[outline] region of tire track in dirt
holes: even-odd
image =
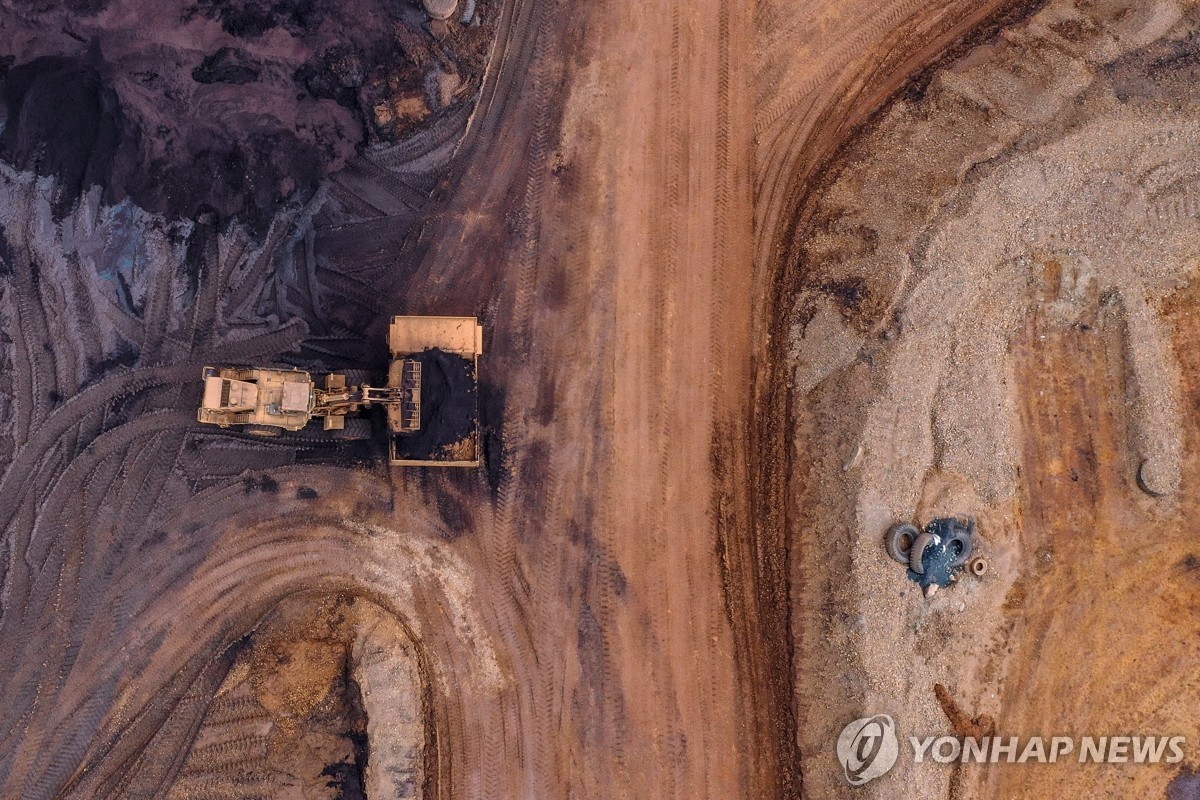
[[[512,347],[518,352],[527,353],[531,346],[529,327],[537,285],[542,199],[545,182],[546,162],[552,130],[552,114],[547,93],[548,82],[546,56],[550,49],[549,36],[546,26],[551,4],[539,1],[536,5],[535,40],[530,66],[532,77],[531,93],[534,98],[533,124],[524,162],[526,177],[523,197],[520,208],[519,239],[521,243],[517,261],[512,317],[508,327]]]
[[[726,603],[725,615],[733,632],[733,655],[740,683],[739,712],[753,738],[752,757],[742,778],[764,796],[792,797],[800,795],[799,756],[794,747],[794,723],[790,714],[790,631],[786,606],[778,601],[787,595],[787,575],[765,569],[764,553],[778,541],[763,529],[762,519],[752,517],[745,493],[736,484],[738,474],[746,475],[749,489],[754,490],[746,450],[750,427],[740,420],[716,421],[713,432],[712,458],[715,468],[713,508],[720,559],[718,567]],[[717,88],[714,179],[712,308],[708,347],[713,368],[707,389],[713,409],[732,404],[753,408],[752,379],[742,379],[735,368],[729,376],[722,371],[728,357],[725,298],[737,296],[728,265],[737,261],[728,242],[730,219],[738,220],[738,206],[731,201],[746,189],[746,166],[751,163],[750,149],[734,142],[733,118],[747,114],[746,104],[734,92],[748,90],[744,67],[735,80],[733,53],[745,50],[745,41],[735,38],[728,5],[722,5],[717,20],[716,74]],[[716,618],[709,622],[709,637],[717,641]],[[720,695],[720,686],[714,680],[709,692],[710,699]],[[739,147],[741,159],[733,159],[734,147]],[[730,392],[730,383],[747,388]],[[743,528],[739,533],[736,514]]]
[[[90,534],[91,530],[68,524],[67,520],[76,516],[73,499],[83,495],[81,489],[105,461],[115,458],[120,466],[110,473],[107,490],[94,494],[95,502],[108,506],[114,503],[109,491],[114,485],[124,489],[125,459],[119,457],[140,440],[150,439],[165,431],[181,429],[191,421],[190,416],[172,412],[158,412],[141,417],[134,421],[107,432],[88,445],[55,480],[45,493],[44,507],[51,509],[48,516],[43,516],[33,528],[24,557],[26,564],[45,564],[50,552],[57,550],[73,554],[79,563],[95,563],[100,545]],[[31,598],[22,605],[24,617],[37,610]],[[26,619],[27,624],[36,624],[41,615],[35,613],[32,619]],[[117,517],[110,508],[107,512]]]
[[[918,11],[929,6],[921,0],[904,0],[890,4],[881,13],[877,10],[867,25],[857,30],[849,40],[845,39],[833,50],[822,53],[822,65],[815,74],[805,79],[789,93],[778,98],[763,111],[757,114],[754,129],[755,137],[761,137],[782,117],[797,106],[801,101],[827,82],[858,54],[868,50],[871,45],[896,28],[902,20],[912,17]]]
[[[42,425],[4,472],[0,482],[0,526],[11,526],[12,517],[25,497],[38,496],[37,490],[23,485],[35,477],[39,463],[43,461],[47,453],[53,452],[60,439],[84,417],[108,407],[114,400],[163,384],[184,381],[199,374],[200,363],[134,369],[120,372],[93,385],[63,403],[49,419]]]
[[[142,327],[143,337],[140,341],[141,351],[149,360],[159,355],[169,328],[168,322],[171,308],[173,289],[173,275],[171,271],[164,269],[152,281],[144,315],[145,323]]]
[[[47,496],[47,506],[59,510],[47,526],[34,527],[29,550],[24,554],[23,563],[32,566],[38,563],[43,572],[53,564],[48,559],[53,552],[65,556],[57,574],[46,576],[56,588],[52,595],[40,598],[28,594],[23,588],[34,581],[19,575],[10,576],[21,617],[6,614],[4,621],[6,638],[18,644],[6,654],[14,684],[29,686],[39,683],[39,697],[45,691],[38,678],[45,678],[45,664],[62,664],[57,673],[57,680],[65,680],[74,658],[65,658],[76,640],[68,631],[72,623],[79,630],[87,629],[98,609],[94,604],[85,607],[74,616],[68,611],[81,600],[79,574],[85,564],[91,563],[89,530],[67,523],[72,498],[79,496],[82,484],[105,461],[125,451],[130,445],[149,434],[178,427],[183,419],[180,415],[168,412],[144,417],[101,436],[84,451],[85,457],[75,459],[58,479]],[[35,705],[16,715],[24,724],[6,730],[0,742],[0,749],[12,752],[10,737],[23,733],[34,720]],[[29,648],[37,646],[41,655],[38,659],[24,658]],[[52,635],[47,637],[43,622],[50,618]],[[25,693],[9,701],[19,705]],[[50,605],[56,609],[56,613],[47,613]],[[15,621],[18,631],[11,629]]]
[[[391,195],[409,208],[412,212],[419,212],[429,198],[426,194],[409,185],[401,176],[377,164],[369,159],[363,159],[360,168],[364,176],[383,188]]]
[[[468,132],[470,122],[479,106],[464,104],[440,120],[433,126],[391,147],[370,152],[369,157],[371,161],[385,169],[396,172],[422,172],[422,160],[437,153],[450,145],[458,146]]]
[[[357,217],[365,219],[379,218],[387,216],[386,212],[365,200],[361,198],[350,189],[339,183],[334,179],[330,188],[331,193],[346,209]]]
[[[14,392],[12,401],[14,410],[14,445],[18,449],[27,443],[33,424],[34,365],[31,361],[24,334],[21,325],[12,325],[13,355]]]
[[[213,355],[219,355],[220,359],[227,363],[242,364],[265,363],[276,360],[281,354],[298,351],[308,331],[308,324],[302,319],[297,317],[281,325],[269,333],[223,343]],[[199,375],[198,368],[194,375]]]
[[[581,783],[581,792],[598,785],[618,793],[641,790],[652,796],[753,795],[739,759],[750,756],[720,731],[740,703],[730,688],[729,625],[742,623],[725,613],[715,555],[711,426],[746,407],[712,391],[718,380],[739,381],[726,364],[713,359],[744,359],[746,303],[741,297],[716,298],[724,269],[747,270],[749,262],[712,224],[735,204],[723,193],[726,176],[715,177],[711,157],[734,158],[724,149],[734,136],[731,117],[716,114],[712,88],[721,78],[718,47],[728,47],[734,25],[743,24],[715,9],[667,4],[613,19],[612,74],[599,69],[591,79],[612,93],[580,98],[581,108],[602,120],[606,111],[626,123],[598,134],[600,163],[612,156],[612,168],[597,184],[603,209],[588,225],[607,231],[590,252],[597,286],[613,285],[615,315],[572,307],[574,320],[597,314],[596,330],[580,325],[579,337],[614,341],[610,428],[597,427],[593,461],[566,475],[586,476],[591,497],[605,497],[604,527],[588,524],[598,544],[581,560],[595,565],[610,555],[624,572],[618,599],[615,573],[597,574],[589,597],[595,614],[613,616],[599,642],[611,647],[610,661],[591,657],[598,676],[574,679],[596,685],[609,699],[595,702],[625,702],[629,714],[622,730],[591,708],[580,711],[580,724],[588,727],[583,753],[586,762],[605,760],[616,741],[626,757],[620,775],[594,768],[597,784]],[[579,415],[572,390],[582,396],[591,388],[580,368],[561,366],[555,383],[558,404]],[[748,226],[735,220],[738,248],[745,246]],[[727,326],[728,344],[718,348],[716,326]],[[723,119],[730,120],[728,139],[713,136]],[[727,318],[711,306],[733,300]],[[545,335],[552,336],[555,317],[547,310]],[[595,518],[576,500],[581,519]],[[551,350],[557,364],[574,364]]]
[[[35,298],[41,297],[37,279],[32,276],[35,268],[24,239],[17,242],[17,252],[22,253],[14,267],[14,294],[17,310],[15,322],[20,331],[20,338],[24,346],[24,363],[15,365],[18,369],[23,366],[30,371],[29,394],[23,399],[28,406],[26,431],[41,423],[51,411],[51,394],[55,389],[54,376],[58,375],[58,366],[53,357],[53,351],[45,344],[52,341],[43,308]]]
[[[688,139],[685,135],[683,116],[688,106],[684,101],[681,74],[684,68],[682,3],[671,0],[669,4],[669,43],[667,51],[666,107],[667,121],[663,147],[666,153],[663,226],[656,232],[657,250],[663,260],[663,270],[651,269],[650,284],[651,345],[645,366],[654,370],[651,385],[658,402],[649,419],[651,457],[657,473],[654,487],[670,486],[672,466],[671,448],[673,424],[671,385],[676,378],[675,348],[669,344],[673,337],[671,326],[677,315],[675,289],[679,280],[680,251],[684,247],[683,208],[687,196],[682,184],[689,177]],[[670,691],[661,703],[670,710],[671,718],[662,720],[663,728],[656,736],[655,747],[666,756],[663,791],[666,796],[678,796],[682,760],[674,746],[680,727],[677,702]],[[655,498],[647,516],[653,521],[646,529],[653,564],[665,562],[670,554],[668,504]],[[650,608],[667,609],[672,608],[666,581],[652,583],[648,603]],[[648,644],[656,662],[671,651],[670,632],[662,638],[654,637]],[[670,678],[657,663],[652,663],[659,687],[671,687]],[[617,675],[606,674],[606,683],[621,685]]]
[[[531,790],[542,796],[554,796],[561,788],[558,762],[547,753],[560,713],[554,700],[561,678],[545,659],[555,651],[543,649],[534,632],[553,628],[545,609],[555,607],[554,589],[558,578],[554,560],[534,551],[518,556],[519,543],[530,538],[526,529],[533,521],[528,515],[530,469],[527,462],[539,452],[530,446],[530,431],[524,413],[506,413],[502,429],[503,448],[501,473],[496,496],[495,523],[485,528],[484,543],[489,554],[487,571],[495,575],[500,602],[493,615],[512,660],[513,674],[529,676],[520,687],[519,716],[511,720],[505,740],[492,735],[484,745],[481,768],[496,777],[482,787],[484,797],[508,795],[520,785],[506,779],[507,791],[499,791],[506,752],[515,739]],[[542,210],[550,145],[558,122],[551,105],[557,88],[548,57],[552,47],[550,20],[560,11],[559,3],[514,3],[511,25],[524,25],[533,50],[523,55],[509,49],[512,39],[506,35],[495,81],[508,95],[515,89],[514,76],[523,74],[532,120],[523,162],[524,178],[518,214],[515,275],[505,284],[511,294],[511,315],[493,328],[489,347],[494,360],[500,352],[527,358],[539,349],[531,337],[531,319],[538,292]],[[548,515],[553,515],[562,501],[554,456],[549,456],[544,465],[535,466],[549,492]],[[510,381],[505,405],[514,410],[533,406],[528,389]],[[475,115],[490,115],[494,107],[485,100]],[[533,559],[533,580],[526,579],[525,557]]]
[[[269,258],[264,246],[264,252],[258,256],[251,259],[242,274],[232,280],[230,288],[222,302],[227,317],[237,315],[243,311],[264,288],[269,278]],[[222,270],[222,274],[233,276],[235,265],[243,261],[248,244],[240,235],[230,248],[229,255]],[[277,247],[282,237],[275,241]]]

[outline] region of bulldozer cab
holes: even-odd
[[[203,408],[208,410],[249,411],[254,409],[258,400],[258,390],[256,384],[248,381],[237,380],[215,376],[210,376],[205,379],[205,386],[202,404]]]
[[[198,421],[226,427],[233,425],[269,426],[283,430],[298,430],[304,427],[311,418],[315,401],[314,384],[310,374],[298,370],[206,367],[203,374],[204,386],[202,401],[198,416]]]

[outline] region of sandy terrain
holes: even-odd
[[[845,780],[827,743],[859,713],[892,713],[911,734],[948,732],[951,724],[932,687],[943,683],[968,716],[989,715],[1006,735],[1194,734],[1194,686],[1174,642],[1186,641],[1187,487],[1194,466],[1186,455],[1188,382],[1177,356],[1191,335],[1188,305],[1197,253],[1192,224],[1192,78],[1165,54],[1186,51],[1196,22],[1175,4],[1083,11],[1067,3],[1051,3],[1037,15],[926,78],[923,90],[896,99],[849,147],[810,204],[798,258],[800,281],[792,343],[797,430],[795,553],[798,723],[808,791],[832,797]],[[1162,796],[1179,766],[954,768],[902,761],[890,775],[862,792],[876,797]],[[926,601],[884,555],[880,536],[893,521],[972,513],[980,522],[990,573]],[[849,544],[833,556],[813,541],[817,528]]]

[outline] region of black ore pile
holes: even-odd
[[[181,145],[178,152],[156,152],[152,134],[145,131],[135,113],[126,113],[118,95],[96,67],[71,58],[46,55],[9,68],[2,84],[5,126],[0,138],[0,158],[17,168],[57,178],[54,208],[59,215],[70,209],[81,194],[99,185],[104,203],[112,205],[128,197],[146,210],[192,220],[204,208],[215,209],[222,221],[235,217],[260,234],[285,201],[310,197],[331,165],[316,142],[308,142],[264,119],[262,129],[217,131],[198,126],[192,130],[173,130]],[[243,78],[246,68],[226,63],[203,63],[196,71]]]
[[[434,348],[427,350],[418,355],[408,356],[422,363],[421,430],[395,436],[397,457],[404,459],[424,459],[438,456],[442,450],[455,444],[473,433],[478,423],[478,400],[474,364],[461,356]]]

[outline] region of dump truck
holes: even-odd
[[[482,325],[473,317],[397,316],[391,320],[387,337],[391,358],[385,386],[356,381],[356,373],[336,372],[318,375],[292,368],[236,367],[203,367],[203,395],[197,421],[262,437],[273,437],[307,428],[312,421],[320,418],[322,429],[339,438],[365,438],[371,434],[371,421],[363,416],[373,405],[386,409],[390,459],[393,464],[419,466],[478,466],[480,459],[478,380],[479,359],[483,352]]]
[[[478,369],[483,350],[482,326],[472,317],[398,316],[391,319],[388,340],[391,359],[387,385],[408,391],[407,387],[419,386],[421,390],[414,395],[420,405],[415,409],[403,402],[387,405],[390,456],[392,464],[405,465],[478,466],[481,460],[479,424]]]

